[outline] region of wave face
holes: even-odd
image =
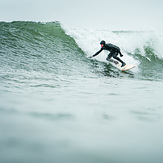
[[[13,22],[9,23],[1,22],[0,25],[0,35],[1,39],[0,46],[1,68],[5,71],[11,69],[18,70],[22,70],[30,72],[35,71],[42,73],[45,72],[45,73],[52,72],[55,74],[61,75],[68,74],[72,74],[75,65],[78,59],[82,60],[83,54],[82,50],[78,47],[73,38],[67,36],[62,28],[58,22],[46,23],[24,22]],[[78,65],[79,67],[79,62]]]
[[[117,31],[95,30],[84,30],[70,29],[62,27],[59,22],[40,23],[32,22],[10,22],[12,23],[1,22],[0,25],[0,47],[1,71],[7,72],[6,70],[16,71],[20,70],[20,74],[23,70],[25,74],[27,72],[53,73],[58,77],[64,75],[68,76],[88,73],[90,69],[94,68],[91,61],[86,58],[94,53],[100,48],[99,43],[101,40],[105,40],[114,44],[118,45],[121,49],[124,56],[122,59],[126,62],[132,63],[137,65],[137,69],[133,70],[138,78],[153,79],[163,79],[163,72],[161,71],[163,68],[163,47],[161,46],[163,41],[163,37],[161,34],[157,34],[153,32]],[[107,53],[103,53],[95,58],[99,65],[104,64]],[[113,68],[108,67],[108,71]]]

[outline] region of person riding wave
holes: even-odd
[[[110,52],[107,57],[106,60],[110,61],[111,62],[115,62],[113,63],[118,64],[118,62],[111,59],[112,57],[122,63],[122,66],[121,67],[125,66],[127,64],[121,60],[118,56],[119,53],[121,58],[122,57],[124,56],[122,54],[119,47],[110,43],[106,44],[106,43],[103,39],[100,43],[101,45],[101,49],[92,56],[88,57],[91,58],[97,56],[98,54],[104,50],[110,51]]]

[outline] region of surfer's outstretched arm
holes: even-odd
[[[95,55],[88,57],[91,58],[92,58],[98,55],[103,49],[102,47],[101,49],[94,54]]]

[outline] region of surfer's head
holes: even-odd
[[[101,47],[105,46],[105,41],[103,40],[100,42],[101,46]]]

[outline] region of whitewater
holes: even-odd
[[[163,34],[159,32],[149,31],[118,31],[87,29],[76,29],[70,28],[59,22],[49,22],[43,23],[39,22],[19,21],[12,22],[0,22],[0,94],[1,98],[0,107],[0,162],[7,163],[55,163],[77,163],[141,163],[162,163],[163,159],[162,153],[163,147],[163,131],[161,130],[163,122],[163,104],[162,100],[163,92]],[[108,52],[102,52],[97,56],[90,60],[89,57],[99,50],[101,40],[114,44],[120,47],[125,62],[135,64],[135,68],[127,72],[122,72],[106,61]]]

